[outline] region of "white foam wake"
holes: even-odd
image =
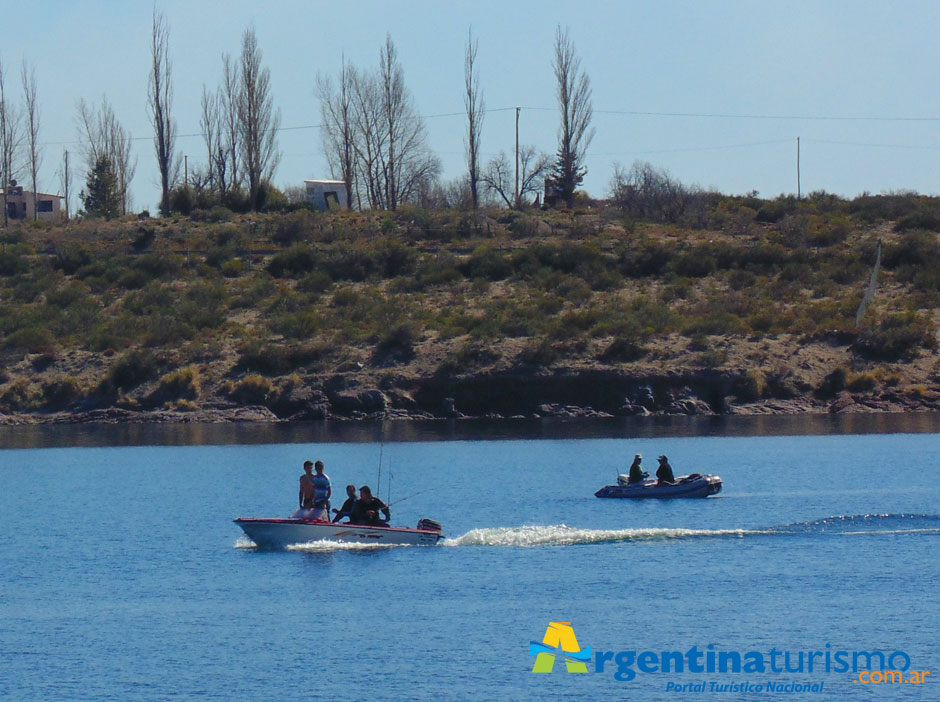
[[[511,546],[518,547],[551,546],[627,541],[662,540],[696,537],[723,537],[734,536],[741,537],[752,534],[767,533],[762,531],[737,529],[709,530],[674,528],[645,528],[610,530],[582,529],[563,525],[486,528],[474,529],[458,537],[444,540],[442,546]]]
[[[293,551],[316,552],[351,551],[360,551],[383,550],[408,546],[408,544],[370,543],[342,542],[327,540],[318,540],[309,542],[290,545],[286,547],[286,550]]]
[[[286,546],[285,550],[294,551],[317,552],[350,551],[373,550],[380,550],[407,546],[407,544],[365,543],[350,543],[327,540],[320,540],[304,543],[300,543]],[[247,536],[243,535],[238,538],[233,547],[243,549],[254,549],[258,546]]]

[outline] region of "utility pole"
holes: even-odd
[[[63,176],[64,186],[65,208],[65,218],[67,222],[70,218],[69,201],[69,195],[71,174],[69,167],[69,154],[68,150],[65,150],[64,157],[64,172]]]
[[[797,168],[797,180],[798,192],[797,199],[800,200],[801,198],[800,168],[800,137],[797,137],[796,141],[797,149],[797,158],[796,162]]]
[[[515,175],[514,198],[514,205],[517,209],[520,203],[519,182],[519,124],[520,108],[516,106],[515,111]]]

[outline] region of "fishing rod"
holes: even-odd
[[[427,488],[427,489],[414,493],[397,500],[393,503],[387,503],[390,508],[392,504],[398,504],[411,498],[425,493],[433,489],[434,488]]]

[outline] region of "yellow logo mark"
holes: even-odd
[[[541,645],[530,641],[530,655],[536,655],[536,659],[532,669],[533,673],[551,673],[554,666],[556,655],[563,655],[569,673],[588,673],[586,662],[590,659],[590,647],[582,653],[570,622],[550,622]]]

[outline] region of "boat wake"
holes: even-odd
[[[306,543],[300,543],[287,546],[285,550],[291,551],[310,552],[360,551],[369,551],[384,550],[407,546],[409,544],[363,543],[353,543],[324,540],[319,540]],[[243,535],[238,538],[234,547],[241,549],[257,549],[257,545],[249,538]]]
[[[474,529],[458,537],[442,541],[443,546],[511,546],[515,547],[552,546],[632,541],[649,541],[691,538],[714,537],[741,537],[752,534],[765,533],[761,531],[736,529],[718,530],[687,529],[681,528],[639,528],[612,530],[601,530],[576,528],[562,525],[489,528]]]
[[[940,515],[912,514],[886,514],[836,515],[813,521],[793,523],[776,528],[777,533],[798,534],[809,534],[813,533],[850,536],[866,534],[878,535],[893,534],[897,535],[910,534],[940,534]]]
[[[830,536],[887,535],[940,535],[940,515],[898,514],[867,514],[863,515],[837,515],[814,521],[793,523],[773,527],[749,529],[636,528],[611,530],[583,529],[561,525],[484,528],[473,529],[458,537],[443,540],[441,544],[448,547],[465,546],[502,546],[519,547],[560,546],[611,542],[658,541],[709,538],[740,538],[758,536],[791,536],[816,534]]]
[[[370,543],[355,543],[341,542],[326,540],[319,540],[306,543],[301,543],[287,546],[286,551],[317,552],[354,551],[368,551],[387,550],[397,548],[406,547],[410,544]]]

